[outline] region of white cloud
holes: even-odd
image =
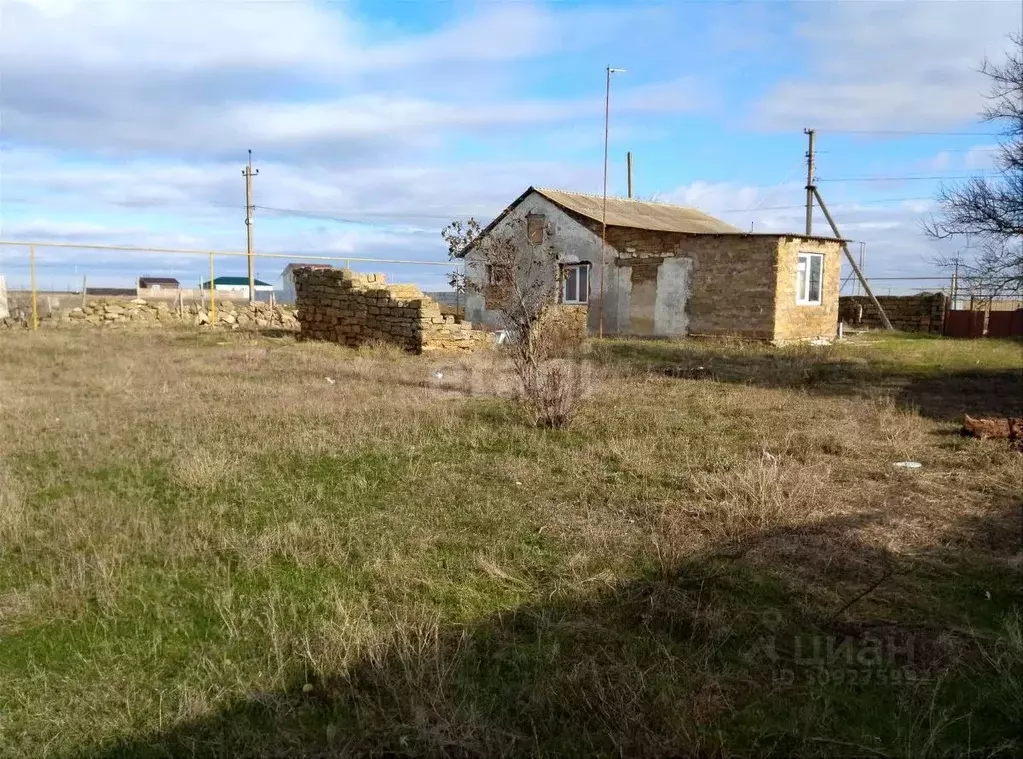
[[[808,19],[796,29],[811,74],[789,78],[775,85],[754,108],[755,123],[775,129],[796,129],[807,125],[822,129],[938,129],[976,123],[989,83],[978,71],[986,55],[997,60],[1008,48],[1007,33],[1020,27],[1019,3],[994,1],[942,2],[907,0],[903,2],[836,2],[803,4]]]
[[[882,203],[865,203],[849,197],[836,197],[827,203],[844,237],[853,241],[851,248],[858,251],[860,241],[865,242],[867,275],[875,277],[918,275],[934,276],[934,258],[947,248],[947,243],[932,240],[922,233],[921,224],[935,209],[934,201],[893,200]],[[731,183],[695,182],[659,195],[658,200],[696,207],[745,230],[767,233],[803,233],[805,222],[805,191],[801,185],[793,183],[764,187],[747,186]],[[886,282],[883,288],[895,291],[940,286],[939,282],[921,280],[913,282]],[[814,233],[830,236],[831,232],[819,208],[814,209]],[[843,278],[849,273],[845,266]]]
[[[544,99],[519,98],[504,85],[508,64],[596,45],[616,34],[615,23],[630,17],[625,9],[550,8],[535,3],[488,4],[427,34],[395,34],[352,19],[345,3],[246,2],[242,13],[235,2],[66,2],[58,13],[47,3],[2,0],[4,17],[0,30],[0,68],[5,72],[1,98],[4,140],[120,155],[158,150],[177,155],[224,155],[250,147],[261,152],[345,165],[369,157],[431,147],[465,132],[491,136],[497,131],[598,117],[601,97]],[[669,112],[699,109],[709,101],[694,79],[689,78],[641,87],[624,84],[620,109],[624,112]]]
[[[438,230],[442,219],[470,215],[484,218],[497,212],[530,184],[592,188],[600,181],[600,166],[577,167],[567,163],[541,161],[444,164],[428,163],[400,163],[354,167],[341,174],[329,167],[293,164],[286,161],[261,161],[254,185],[255,205],[352,218],[363,216],[368,221],[430,221]],[[219,215],[236,221],[244,204],[241,163],[206,160],[168,162],[145,158],[109,164],[95,161],[61,162],[60,155],[44,150],[5,149],[2,154],[4,203],[34,203],[65,211],[110,214],[132,209],[139,212],[172,209],[177,213]],[[5,224],[4,235],[9,235],[9,226]]]
[[[963,158],[963,167],[968,170],[975,171],[979,171],[990,170],[995,168],[1000,148],[993,145],[979,146],[969,149],[965,154]]]

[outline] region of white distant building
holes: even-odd
[[[305,267],[317,269],[328,269],[333,268],[329,265],[321,264],[289,263],[282,272],[283,287],[281,300],[286,303],[295,303],[296,299],[296,295],[294,277],[294,270],[301,267]]]
[[[247,277],[240,277],[224,276],[213,279],[213,289],[218,292],[225,292],[242,297],[248,297],[249,293],[249,281]],[[272,293],[274,289],[272,285],[257,279],[254,284],[256,293]],[[210,290],[210,281],[206,281],[201,284],[203,290]]]

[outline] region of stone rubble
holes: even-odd
[[[184,305],[180,312],[174,301],[158,300],[101,298],[87,301],[86,305],[53,311],[39,316],[40,329],[74,325],[88,325],[105,327],[124,326],[178,326],[187,324],[211,326],[214,316],[208,307],[200,304]],[[216,327],[231,329],[259,329],[272,328],[295,331],[299,330],[299,321],[294,307],[261,302],[251,303],[225,299],[216,303]],[[27,326],[31,316],[23,311],[0,321],[0,326]]]

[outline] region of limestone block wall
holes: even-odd
[[[896,330],[911,332],[921,332],[938,334],[942,332],[945,312],[948,307],[948,297],[942,293],[923,293],[918,295],[906,296],[878,296],[877,300]],[[880,316],[868,297],[864,296],[844,296],[839,299],[839,317],[848,327],[879,329],[884,328]]]
[[[474,329],[471,324],[457,321],[453,315],[443,316],[439,304],[412,285],[388,285],[383,274],[356,274],[350,270],[301,267],[293,271],[301,336],[307,339],[325,340],[352,347],[381,343],[392,344],[414,353],[448,350],[463,351],[491,345],[494,337],[489,333]]]
[[[563,304],[553,304],[544,308],[533,327],[534,334],[538,333],[543,336],[543,342],[551,356],[561,356],[576,350],[588,338],[588,309],[586,305]]]
[[[675,272],[675,277],[687,277],[685,291],[672,307],[685,314],[684,332],[695,335],[732,335],[769,340],[774,338],[774,319],[777,237],[755,235],[692,235],[613,227],[607,229],[607,238],[620,257],[616,265],[631,267],[632,278],[642,266],[662,266],[664,260],[687,259],[690,263]],[[621,314],[623,324],[635,322],[635,310],[630,303],[629,314]],[[658,272],[657,289],[661,290],[662,282]],[[656,309],[652,318],[657,321]]]
[[[838,241],[819,238],[796,236],[780,236],[776,238],[777,252],[777,267],[774,342],[782,343],[821,338],[831,339],[837,335],[840,284],[841,245]],[[823,258],[821,303],[817,304],[798,304],[796,296],[796,286],[798,257],[800,253],[821,254]]]

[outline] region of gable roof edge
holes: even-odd
[[[476,241],[484,237],[488,234],[516,207],[532,192],[536,192],[536,188],[531,185],[494,218],[480,233],[476,238],[468,244],[459,252],[455,254],[455,258],[464,259],[469,252],[475,247]]]

